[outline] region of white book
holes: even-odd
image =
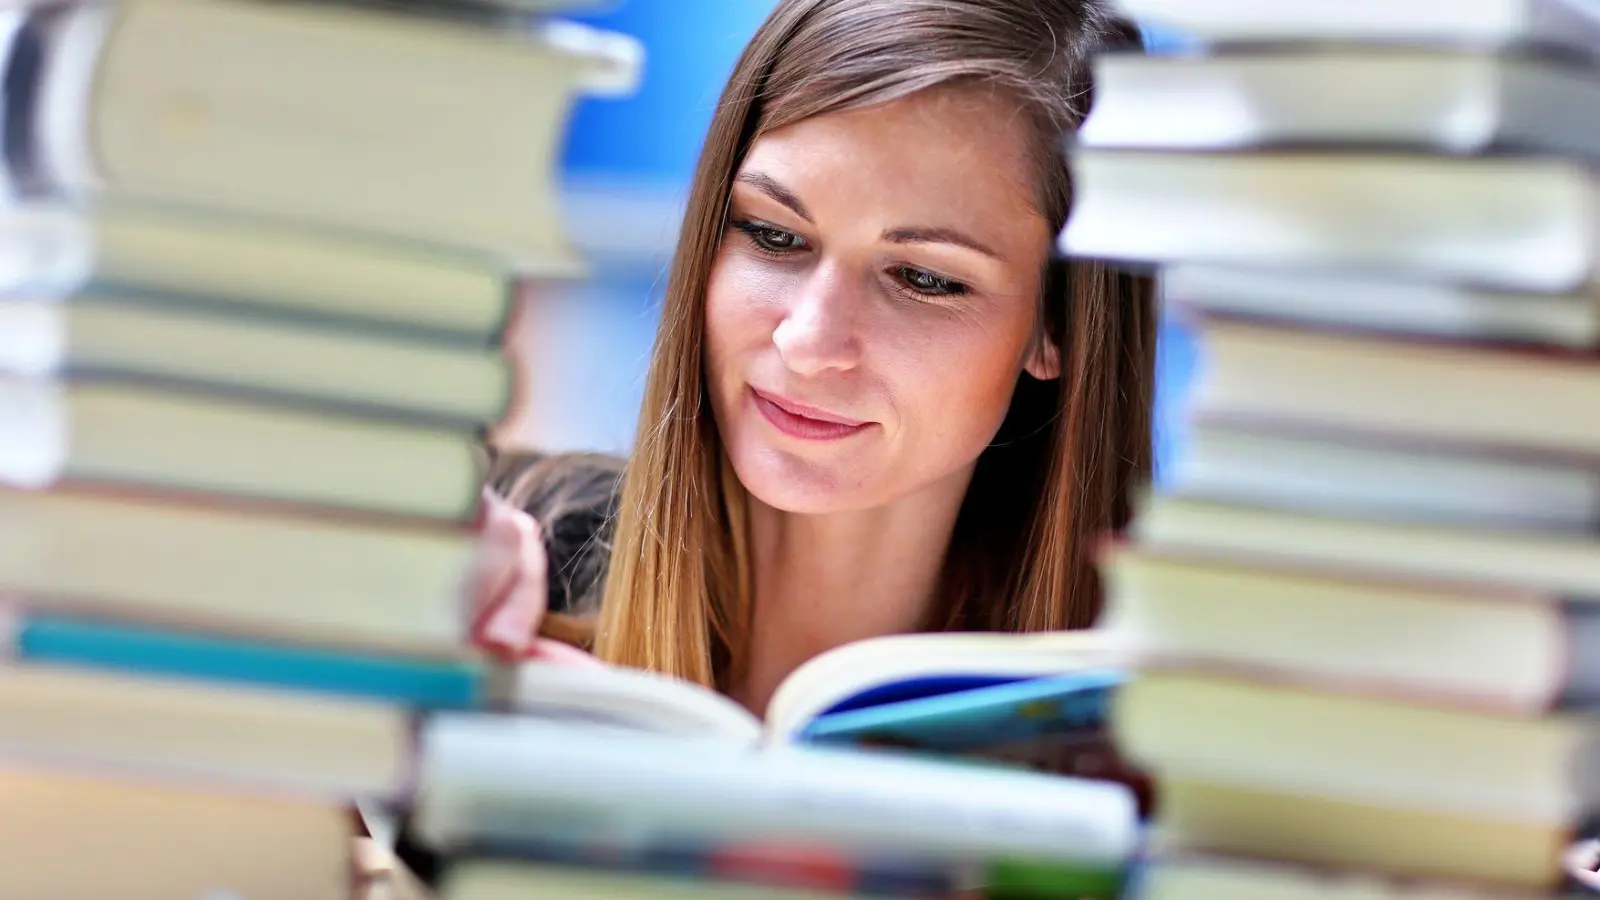
[[[1600,48],[1600,8],[1591,0],[1116,0],[1121,12],[1139,21],[1176,29],[1203,40],[1223,42],[1260,41],[1382,42],[1497,45],[1520,44],[1547,44],[1589,51]]]
[[[1070,152],[1076,192],[1074,210],[1059,240],[1062,251],[1073,256],[1149,264],[1192,263],[1340,269],[1355,275],[1449,280],[1504,291],[1574,292],[1594,281],[1600,268],[1600,205],[1592,172],[1578,161],[1546,158],[1444,157],[1422,154],[1355,154],[1334,151],[1199,153],[1078,147]]]
[[[1007,769],[964,765],[854,751],[774,746],[755,753],[749,746],[712,737],[652,734],[602,724],[462,713],[433,716],[422,726],[419,783],[413,825],[421,841],[443,852],[483,843],[515,846],[516,842],[571,841],[628,847],[673,842],[713,846],[727,842],[810,841],[862,853],[937,859],[956,865],[1005,857],[1077,865],[1089,870],[1117,871],[1132,857],[1138,838],[1138,817],[1132,793],[1121,785]]]
[[[1514,150],[1600,158],[1600,74],[1592,66],[1530,55],[1444,48],[1322,45],[1311,47],[1231,48],[1204,55],[1102,54],[1095,59],[1095,102],[1076,138],[1088,146],[1212,150],[1343,144],[1358,148],[1404,148],[1455,155]]]

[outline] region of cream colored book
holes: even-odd
[[[1505,893],[1534,892],[1546,897],[1561,883],[1563,854],[1573,838],[1571,827],[1558,823],[1476,817],[1431,809],[1396,807],[1223,785],[1177,772],[1161,776],[1162,804],[1146,847],[1157,856],[1181,852],[1200,852],[1362,870],[1406,879],[1449,880],[1488,884]]]
[[[205,502],[249,500],[301,506],[322,514],[357,513],[401,517],[443,524],[464,524],[474,520],[481,498],[482,450],[472,431],[349,415],[335,415],[317,410],[137,384],[120,380],[64,380],[0,376],[0,486],[29,490],[83,483],[120,490],[169,491]]]
[[[1151,860],[1128,900],[1549,900],[1549,893],[1509,889],[1490,885],[1438,880],[1397,878],[1358,868],[1327,868],[1215,856],[1177,854],[1173,857]]]
[[[350,900],[356,884],[350,813],[341,806],[293,799],[43,770],[0,769],[0,895],[10,900],[152,900],[222,900]]]
[[[1211,500],[1153,495],[1143,500],[1128,535],[1145,549],[1252,564],[1267,564],[1329,570],[1362,577],[1382,577],[1476,584],[1480,589],[1508,588],[1562,595],[1575,604],[1590,604],[1589,597],[1600,596],[1600,547],[1589,534],[1535,532],[1432,523],[1398,522],[1336,514],[1299,512]]]
[[[335,805],[360,800],[391,804],[405,795],[414,761],[410,712],[392,704],[324,695],[46,665],[0,662],[0,767],[21,765],[62,767],[116,777],[202,785],[211,790],[270,792]]]
[[[1429,447],[1496,452],[1536,459],[1592,460],[1600,455],[1600,422],[1572,412],[1600,406],[1600,369],[1587,354],[1403,340],[1395,337],[1303,330],[1254,322],[1208,320],[1198,337],[1204,361],[1197,373],[1190,402],[1193,413],[1215,421],[1260,424]]]
[[[1179,264],[1162,268],[1159,278],[1162,299],[1168,314],[1191,321],[1212,317],[1237,317],[1289,323],[1297,326],[1457,340],[1584,348],[1600,343],[1600,291],[1590,288],[1564,293],[1493,291],[1445,281],[1362,275],[1334,268],[1311,269],[1241,265]]]
[[[307,222],[471,251],[537,272],[577,271],[580,265],[564,229],[554,180],[567,119],[579,96],[629,94],[639,78],[639,45],[632,39],[561,21],[517,31],[329,3],[260,3],[247,0],[131,0],[80,4],[41,19],[44,42],[32,152],[40,181],[85,200],[108,195]]]
[[[1387,521],[1473,526],[1554,533],[1591,533],[1600,523],[1600,475],[1582,459],[1559,460],[1460,445],[1445,447],[1424,442],[1376,439],[1357,433],[1329,433],[1305,421],[1236,423],[1195,415],[1187,428],[1184,449],[1167,469],[1163,489],[1168,495],[1265,506],[1286,511],[1346,515]]]
[[[117,380],[244,398],[273,404],[459,428],[466,432],[495,424],[515,405],[515,367],[496,347],[384,334],[376,329],[314,327],[289,319],[233,315],[225,310],[149,299],[126,290],[89,290],[65,300],[0,300],[0,375],[42,379]]]
[[[0,221],[0,297],[27,301],[68,303],[82,291],[110,286],[221,314],[339,324],[364,330],[444,336],[464,343],[493,344],[509,319],[514,292],[512,273],[503,266],[462,252],[286,220],[169,205],[99,199],[88,205],[47,198],[13,199]]]
[[[1600,656],[1600,626],[1592,609],[1534,589],[1386,577],[1152,551],[1121,542],[1101,553],[1100,567],[1106,588],[1106,608],[1097,628],[1145,664],[1225,667],[1285,682],[1332,687],[1363,694],[1403,696],[1446,705],[1535,717],[1553,709],[1585,705],[1600,697],[1600,668],[1590,661]]]
[[[1113,702],[1113,729],[1119,746],[1136,762],[1156,772],[1245,789],[1465,817],[1562,827],[1574,826],[1600,799],[1600,774],[1593,763],[1600,745],[1600,720],[1584,712],[1567,712],[1534,718],[1440,707],[1401,697],[1363,696],[1194,669],[1144,670],[1119,691]]]
[[[48,492],[0,490],[0,585],[33,608],[278,640],[457,659],[469,649],[470,614],[463,604],[462,588],[478,549],[474,529],[311,515],[162,496],[59,488]]]

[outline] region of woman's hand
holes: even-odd
[[[508,660],[536,660],[581,665],[601,665],[594,657],[574,647],[537,636],[548,605],[548,562],[543,534],[537,521],[487,488],[482,492],[485,514],[480,549],[469,586],[475,622],[473,633],[475,642],[485,650]]]
[[[1600,864],[1600,841],[1590,839],[1571,844],[1563,855],[1563,867],[1568,875],[1576,882],[1583,885],[1592,891],[1600,892],[1600,872],[1595,871]]]

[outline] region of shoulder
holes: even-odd
[[[616,516],[626,459],[620,457],[591,453],[550,454],[526,452],[503,452],[493,455],[487,480],[491,489],[538,520],[544,533],[549,559],[551,612],[561,613],[593,613],[609,560],[612,527]]]

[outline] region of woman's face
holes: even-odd
[[[737,476],[755,498],[779,510],[814,514],[870,509],[927,492],[963,493],[975,463],[1002,423],[1022,369],[1040,378],[1056,377],[1055,353],[1035,339],[1040,281],[1054,235],[1038,208],[1023,131],[1011,106],[975,92],[939,90],[867,110],[818,117],[766,134],[754,143],[735,181],[727,230],[713,268],[707,296],[707,361],[715,418]]]

